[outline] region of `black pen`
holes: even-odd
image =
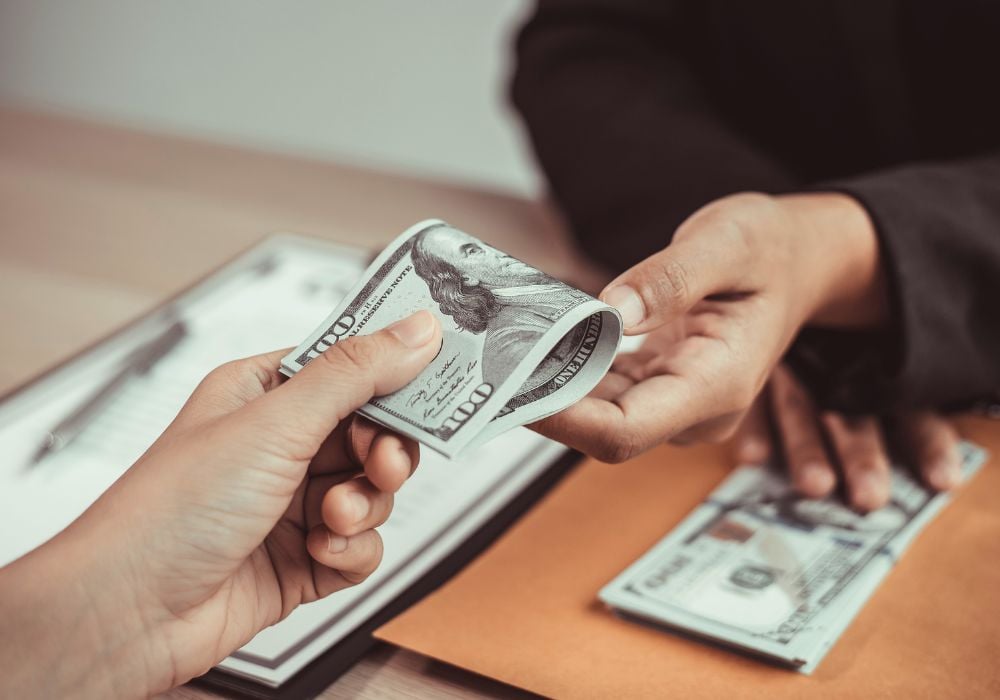
[[[183,321],[175,321],[163,333],[139,348],[127,357],[121,370],[111,378],[86,401],[59,423],[51,429],[28,465],[28,469],[38,464],[50,455],[63,449],[75,440],[92,420],[121,390],[131,378],[148,372],[154,365],[174,348],[187,333]]]

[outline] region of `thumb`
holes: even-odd
[[[341,420],[374,397],[391,393],[403,387],[416,377],[438,353],[441,343],[441,329],[436,317],[424,309],[371,335],[357,336],[336,343],[314,359],[286,383],[252,403],[247,409],[263,412],[263,419],[277,430],[294,431],[294,436],[317,450]]]
[[[741,257],[742,246],[732,246],[725,231],[702,230],[685,239],[677,239],[661,251],[640,262],[610,283],[600,295],[602,301],[617,308],[621,314],[626,333],[632,335],[650,331],[682,315],[707,296],[720,293],[734,291],[747,264]]]

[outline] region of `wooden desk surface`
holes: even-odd
[[[441,217],[558,276],[592,287],[601,276],[572,253],[553,216],[539,204],[513,197],[320,162],[148,134],[57,117],[0,109],[0,329],[0,394],[15,387],[145,311],[272,231],[289,231],[378,248],[418,219]],[[523,697],[521,691],[406,652],[383,647],[374,650],[326,691],[322,697]],[[177,698],[212,697],[209,692],[181,687],[168,695]]]

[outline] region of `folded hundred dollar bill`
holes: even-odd
[[[435,312],[443,325],[443,343],[440,353],[418,377],[398,392],[373,399],[358,412],[451,458],[511,428],[529,423],[564,409],[590,393],[610,367],[623,334],[620,316],[614,308],[436,219],[415,224],[390,244],[365,272],[359,284],[304,342],[282,360],[281,371],[290,377],[332,345],[352,336],[371,333],[424,308]]]
[[[835,497],[816,501],[796,496],[784,475],[765,467],[745,466],[736,469],[703,503],[661,541],[598,593],[601,600],[625,617],[678,630],[732,646],[808,673],[819,663],[914,538],[947,502],[949,495],[931,493],[906,469],[898,466],[893,469],[890,504],[865,516],[847,508]],[[970,478],[985,461],[985,451],[969,443],[961,444],[963,475]]]

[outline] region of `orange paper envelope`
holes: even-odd
[[[962,434],[987,448],[993,457],[917,539],[812,676],[806,676],[688,638],[620,620],[596,599],[596,592],[682,520],[729,471],[731,463],[723,447],[660,448],[621,466],[587,460],[483,555],[447,584],[376,632],[379,638],[449,663],[551,697],[747,697],[788,698],[899,697],[1000,697],[1000,466],[1000,424],[979,418],[961,421]]]

